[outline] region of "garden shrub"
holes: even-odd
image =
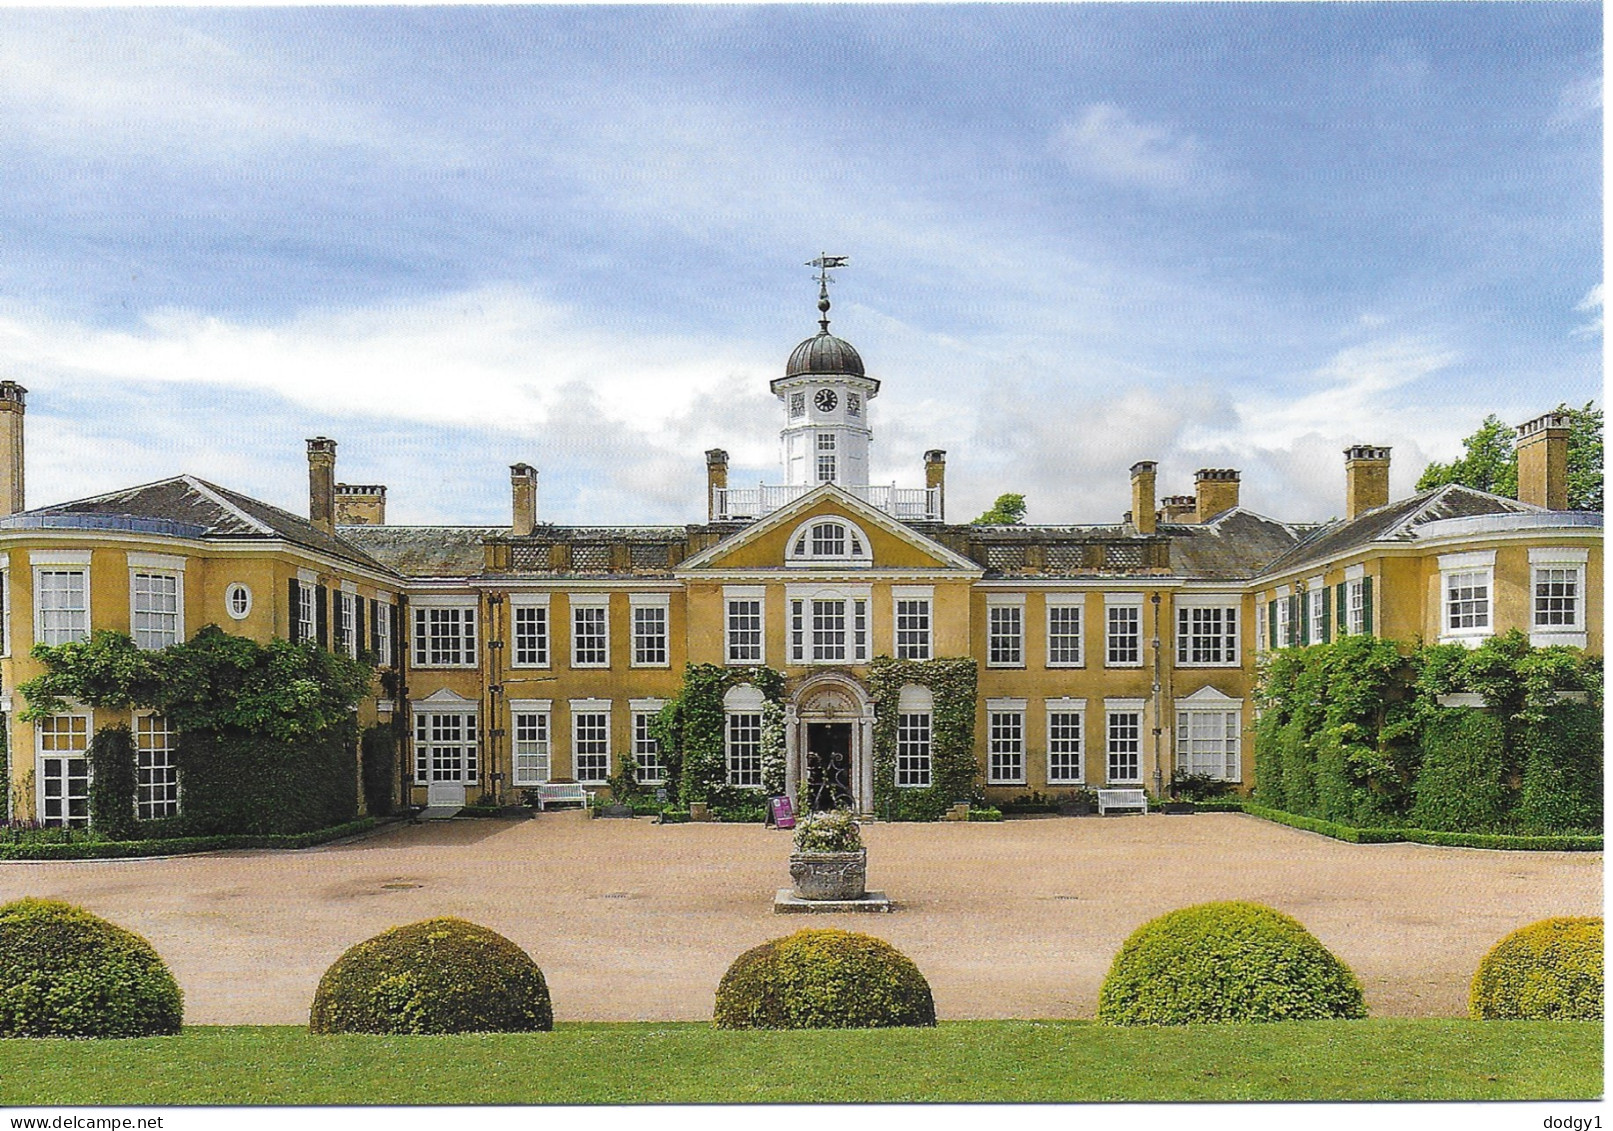
[[[806,814],[799,818],[794,833],[794,844],[796,852],[807,853],[855,852],[863,848],[860,832],[860,825],[853,814],[846,810],[832,810]]]
[[[182,1017],[182,993],[169,970],[145,938],[67,903],[26,897],[0,907],[0,1037],[130,1037],[178,1033]]]
[[[193,835],[240,834],[298,834],[348,822],[356,819],[358,793],[355,725],[349,720],[300,739],[281,740],[240,730],[181,732],[174,747],[183,793],[182,815]]]
[[[1172,1025],[1208,1022],[1251,1022],[1363,1018],[1366,1014],[1361,989],[1352,971],[1295,920],[1268,907],[1246,902],[1212,902],[1181,909],[1145,923],[1124,942],[1100,990],[1097,1020],[1113,1025]]]
[[[980,772],[973,745],[978,698],[978,663],[970,657],[939,658],[923,661],[876,656],[870,665],[867,684],[875,715],[873,734],[874,810],[890,819],[936,821],[957,801],[969,799],[977,790]],[[907,684],[927,688],[933,697],[930,744],[932,781],[924,788],[897,788],[895,776],[901,691]]]
[[[549,1031],[553,1023],[549,993],[541,970],[519,946],[492,930],[457,918],[441,917],[394,928],[350,948],[324,973],[309,1011],[311,1033],[430,1034]]]
[[[96,731],[88,752],[91,774],[89,793],[90,823],[96,830],[111,840],[131,839],[135,835],[136,817],[135,809],[137,780],[133,737],[127,726],[117,725]]]
[[[1519,825],[1527,833],[1546,834],[1585,829],[1601,829],[1603,814],[1603,752],[1601,711],[1590,704],[1562,704],[1547,711],[1542,719],[1526,727],[1522,739],[1525,763],[1516,814]]]
[[[1470,988],[1469,1013],[1476,1020],[1562,1020],[1601,1021],[1604,1016],[1604,935],[1602,918],[1563,917],[1546,919],[1516,930],[1499,941],[1480,962]]]
[[[1492,831],[1505,822],[1509,791],[1504,780],[1504,728],[1501,720],[1490,714],[1469,708],[1449,708],[1430,718],[1424,730],[1422,763],[1409,822],[1417,828],[1446,831]]]
[[[796,1029],[934,1026],[936,1018],[931,988],[914,963],[885,941],[867,935],[833,929],[804,929],[789,936],[769,941],[740,955],[726,972],[717,990],[714,1017],[718,1029]]]

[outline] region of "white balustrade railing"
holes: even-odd
[[[712,488],[712,512],[715,519],[721,521],[759,518],[792,502],[816,488],[817,484],[795,486],[761,485],[751,488]],[[844,490],[898,519],[940,521],[942,517],[940,488],[904,488],[882,484],[878,485],[844,485]]]

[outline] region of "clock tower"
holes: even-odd
[[[870,404],[879,391],[879,381],[867,376],[860,355],[851,344],[829,333],[828,270],[845,265],[847,258],[823,256],[809,264],[820,268],[820,332],[799,344],[790,355],[784,376],[771,381],[771,391],[780,399],[786,415],[781,440],[787,487],[809,487],[830,481],[851,489],[868,487],[868,460],[871,441]]]

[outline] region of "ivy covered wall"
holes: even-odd
[[[975,724],[978,695],[978,663],[972,658],[950,658],[925,661],[898,660],[883,655],[873,660],[867,682],[874,706],[874,808],[877,816],[900,820],[937,820],[955,801],[972,799],[979,789],[979,768],[974,747]],[[899,788],[895,781],[900,690],[908,684],[928,688],[933,698],[931,741],[932,783],[928,788]]]

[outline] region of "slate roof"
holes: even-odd
[[[1542,508],[1457,484],[1448,484],[1366,511],[1352,520],[1338,520],[1322,526],[1287,553],[1271,561],[1263,573],[1276,574],[1289,572],[1366,547],[1373,543],[1414,541],[1419,526],[1438,520],[1489,514],[1538,513]]]
[[[508,535],[508,526],[410,526],[365,525],[338,527],[340,536],[403,577],[438,578],[475,576],[483,573],[485,558],[483,543],[489,536]]]
[[[189,475],[183,475],[114,492],[23,512],[19,519],[57,515],[97,515],[173,521],[202,528],[201,538],[280,540],[367,568],[384,571],[388,568],[360,548],[314,527],[308,520],[274,506]]]
[[[1238,507],[1226,511],[1204,524],[1161,523],[1156,529],[1170,537],[1170,557],[1172,573],[1179,576],[1220,580],[1244,580],[1262,573],[1270,563],[1286,554],[1317,529],[1313,524],[1284,523]]]

